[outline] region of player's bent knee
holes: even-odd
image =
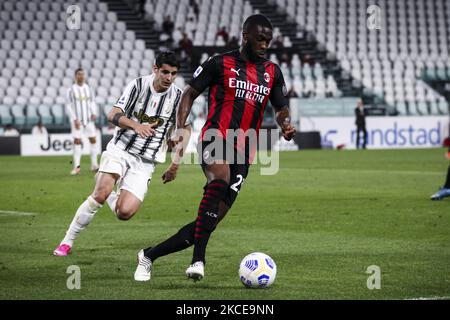
[[[74,139],[74,144],[79,145],[81,145],[82,142],[81,139]]]
[[[116,209],[116,215],[119,220],[121,220],[125,221],[130,219],[133,217],[137,210],[131,207],[122,206],[118,206]]]
[[[117,209],[116,215],[119,220],[125,221],[129,220],[133,217],[134,213],[135,212],[125,212],[118,210]]]
[[[92,193],[92,197],[99,203],[103,205],[107,198],[108,198],[109,194],[108,190],[101,188],[94,190],[94,192]]]
[[[227,184],[231,183],[230,182],[230,176],[229,172],[225,171],[221,171],[223,172],[214,173],[214,179],[211,180],[221,180]]]
[[[106,200],[107,197],[96,193],[93,193],[92,196],[96,202],[101,203],[99,204],[104,204]]]
[[[118,211],[117,210],[116,215],[119,220],[125,221],[130,220],[133,215],[128,213]]]

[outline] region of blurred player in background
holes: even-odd
[[[367,135],[368,135],[366,127],[366,111],[365,111],[362,99],[359,99],[357,105],[358,106],[354,109],[356,118],[355,123],[357,127],[356,132],[356,147],[358,150],[361,146],[360,142],[361,134],[362,132],[363,136],[362,148],[366,150],[367,140]]]
[[[183,125],[191,110],[194,101],[205,89],[209,87],[209,110],[207,119],[200,136],[199,144],[201,148],[199,152],[201,164],[206,180],[203,196],[199,206],[197,218],[192,222],[181,228],[175,235],[154,247],[149,247],[138,252],[138,264],[134,277],[138,281],[150,281],[152,264],[159,257],[194,246],[192,262],[185,272],[190,279],[199,280],[203,278],[207,243],[218,222],[224,217],[235,201],[248,172],[256,148],[254,144],[247,144],[247,138],[255,142],[248,134],[258,134],[263,118],[265,107],[269,99],[276,112],[276,119],[286,140],[291,140],[296,132],[290,121],[286,86],[280,67],[265,58],[267,49],[272,39],[273,29],[271,22],[263,15],[258,14],[250,16],[243,24],[243,40],[240,49],[212,57],[199,67],[184,92],[177,115],[177,131],[173,138],[174,142],[183,141]],[[217,146],[224,146],[226,150],[216,150],[215,157],[207,149],[217,141]],[[204,138],[213,132],[215,140]],[[235,131],[244,133],[237,136],[237,143],[234,136]]]
[[[85,73],[83,69],[80,68],[75,71],[75,83],[67,90],[67,109],[71,124],[71,131],[74,139],[73,156],[73,168],[71,172],[72,175],[78,175],[80,172],[80,164],[82,153],[82,137],[84,136],[88,137],[90,144],[91,170],[95,172],[98,168],[96,141],[96,130],[95,123],[97,110],[94,99],[93,92],[90,87],[85,81]]]
[[[165,162],[168,138],[175,125],[176,111],[181,99],[182,90],[173,84],[180,65],[173,52],[164,52],[157,56],[152,75],[140,77],[129,83],[121,97],[108,115],[108,120],[119,128],[107,146],[106,151],[102,154],[99,171],[96,177],[96,184],[93,192],[79,207],[71,224],[59,246],[52,252],[57,256],[67,256],[71,250],[74,241],[80,232],[86,228],[105,201],[120,220],[128,220],[137,212],[147,192],[156,164]],[[175,180],[179,162],[176,157],[162,177],[164,183]],[[189,142],[190,126],[187,122],[184,127],[186,131],[185,142]],[[117,192],[112,190],[117,184]]]
[[[447,197],[450,197],[450,164],[448,168],[448,169],[445,183],[443,187],[437,192],[431,196],[431,200],[441,200]],[[450,152],[450,146],[446,155],[447,159]]]

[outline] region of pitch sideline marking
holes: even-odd
[[[14,211],[10,211],[0,210],[0,217],[17,216],[33,216],[38,215],[38,213],[28,212]]]
[[[433,297],[424,297],[412,298],[408,298],[404,300],[450,300],[450,296],[444,296],[442,297],[437,296]]]

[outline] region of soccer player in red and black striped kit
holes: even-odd
[[[205,256],[206,248],[210,235],[232,206],[245,179],[256,148],[251,134],[257,135],[261,125],[266,105],[269,99],[276,111],[276,120],[285,139],[291,140],[295,134],[295,129],[290,123],[286,86],[280,67],[264,57],[272,39],[272,23],[264,16],[256,13],[245,20],[243,27],[243,40],[240,49],[212,57],[198,68],[186,89],[184,90],[177,115],[177,127],[181,129],[190,112],[194,101],[205,89],[209,87],[209,110],[207,120],[202,131],[199,144],[201,165],[207,180],[196,220],[183,227],[173,236],[156,246],[141,250],[138,255],[138,264],[134,280],[145,281],[150,279],[152,265],[159,257],[194,246],[192,263],[186,271],[186,276],[199,281],[204,275]],[[177,130],[173,138],[174,143],[182,141],[182,130]],[[237,136],[234,130],[241,130]]]

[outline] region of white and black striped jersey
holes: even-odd
[[[117,145],[130,153],[138,155],[146,159],[158,162],[165,162],[167,147],[167,142],[174,127],[176,122],[176,112],[181,98],[182,90],[173,84],[166,91],[159,93],[153,88],[154,74],[138,78],[129,83],[124,92],[117,102],[115,106],[121,108],[127,117],[139,123],[158,123],[155,129],[155,135],[145,139],[140,137],[131,129],[117,129],[112,141]]]
[[[71,121],[78,120],[85,126],[91,122],[91,118],[92,114],[96,115],[96,107],[93,92],[87,83],[85,83],[81,86],[75,83],[68,89],[67,94],[67,110]]]

